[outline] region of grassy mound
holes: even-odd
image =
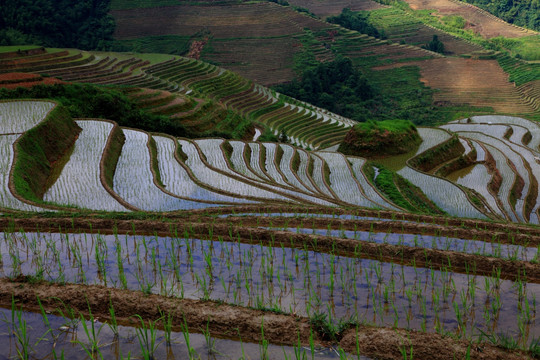
[[[391,155],[406,153],[416,146],[420,144],[422,140],[417,131],[416,127],[410,121],[404,120],[386,120],[377,122],[371,121],[355,125],[347,134],[345,138],[338,148],[339,151],[347,155],[352,155],[368,157]]]

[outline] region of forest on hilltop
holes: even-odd
[[[0,45],[13,45],[32,44],[50,47],[70,47],[90,50],[102,48],[107,41],[112,40],[115,27],[114,19],[109,14],[110,0],[80,0],[76,1],[62,0],[0,0]]]
[[[540,0],[464,0],[467,2],[477,6],[510,23],[536,30],[540,30]]]

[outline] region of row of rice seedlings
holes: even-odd
[[[19,136],[20,135],[0,135],[0,207],[18,210],[29,211],[43,211],[43,209],[41,208],[29,205],[21,201],[14,197],[9,188],[9,177],[14,156],[13,149],[13,145]]]
[[[367,180],[362,170],[362,168],[366,161],[365,159],[354,157],[349,157],[346,159],[350,162],[353,173],[355,177],[359,183],[367,197],[373,202],[383,208],[394,210],[399,210],[399,209],[381,196],[378,191],[376,191],[371,182]]]
[[[154,182],[154,178],[150,166],[150,154],[147,144],[149,140],[149,135],[143,132],[139,131],[124,129],[123,131],[126,138],[117,166],[114,178],[113,190],[127,202],[140,209],[148,211],[169,211],[210,207],[217,206],[214,204],[208,204],[176,198],[161,191]]]
[[[161,136],[153,136],[156,143],[157,151],[157,159],[162,183],[168,191],[178,196],[198,200],[213,202],[244,203],[246,204],[255,202],[240,198],[220,194],[209,190],[200,186],[193,181],[186,170],[176,159],[174,155],[176,150],[175,145],[175,140]]]
[[[473,189],[483,197],[487,202],[490,207],[495,213],[503,218],[507,218],[506,217],[502,210],[499,209],[497,202],[493,195],[488,191],[488,185],[492,178],[484,164],[477,164],[472,167],[472,170],[462,177],[458,177],[455,181],[457,184]]]
[[[293,228],[285,226],[273,227],[276,229],[292,232],[327,236],[365,241],[382,244],[427,248],[438,250],[459,252],[489,257],[494,257],[512,261],[520,260],[527,261],[538,262],[540,258],[540,247],[536,248],[510,244],[504,244],[500,242],[490,242],[475,240],[426,235],[410,234],[394,234],[390,233],[352,230],[338,229],[324,229],[312,227],[304,228],[300,226]]]
[[[445,125],[440,126],[440,128],[443,128],[453,132],[478,132],[501,139],[503,139],[505,135],[509,129],[509,125],[497,124],[482,124],[472,123],[468,124],[450,123]]]
[[[489,152],[495,161],[498,170],[502,178],[502,182],[497,195],[503,206],[506,214],[513,221],[524,221],[521,217],[518,219],[517,215],[509,200],[509,196],[516,178],[516,175],[508,163],[509,161],[503,153],[502,151],[490,145],[484,144],[485,147]]]
[[[432,202],[451,216],[485,219],[487,217],[472,205],[463,191],[457,186],[446,180],[419,172],[407,166],[398,171],[399,176],[400,175],[422,190]]]
[[[341,153],[321,152],[316,153],[326,162],[330,168],[330,173],[329,177],[330,181],[330,185],[333,191],[339,200],[358,206],[369,207],[374,207],[375,204],[365,197],[362,193],[358,183],[353,175],[345,157]]]
[[[0,102],[0,134],[9,134],[22,133],[34,127],[43,120],[46,116],[56,105],[56,103],[44,101],[8,101],[4,102]]]
[[[508,160],[512,162],[515,166],[516,170],[524,181],[524,186],[520,197],[516,199],[515,210],[518,216],[524,221],[526,221],[524,211],[525,198],[528,194],[531,185],[530,180],[531,175],[527,169],[523,155],[527,154],[526,153],[524,148],[516,149],[513,148],[513,144],[480,133],[466,132],[461,132],[460,134],[465,137],[474,139],[490,145],[500,150]]]
[[[422,139],[422,142],[416,152],[415,155],[421,154],[425,151],[450,139],[451,135],[447,132],[443,130],[435,128],[427,128],[419,127],[417,129],[418,133]]]
[[[537,123],[523,118],[507,116],[495,115],[485,115],[483,116],[475,116],[469,119],[474,123],[483,123],[502,124],[517,125],[526,128],[531,134],[531,140],[527,146],[535,151],[540,151],[540,127]],[[464,119],[455,122],[464,123],[470,122],[468,119]],[[521,141],[518,143],[521,144]]]
[[[336,359],[336,352],[343,360],[353,358],[338,348],[317,349],[313,347],[305,347],[300,344],[292,347],[269,344],[264,338],[265,324],[261,324],[261,341],[257,343],[243,342],[240,336],[238,340],[215,337],[210,334],[209,321],[199,327],[197,333],[188,331],[186,320],[179,324],[172,324],[172,314],[163,314],[159,319],[143,319],[138,313],[132,316],[133,326],[118,325],[113,304],[108,305],[111,317],[108,322],[102,321],[92,314],[92,308],[87,309],[89,314],[85,316],[66,304],[59,303],[59,307],[51,315],[41,306],[39,312],[26,312],[13,300],[10,308],[0,308],[0,322],[6,327],[0,336],[0,343],[4,349],[3,354],[6,358],[30,359],[43,356],[55,359],[77,359],[81,358],[104,359],[128,359],[132,358],[153,359],[175,358],[184,359],[212,359],[225,357],[232,359],[259,359],[264,360],[273,359],[298,360],[315,359],[319,360]],[[358,354],[354,358],[360,360],[370,360]],[[315,342],[312,335],[311,343]]]
[[[350,318],[385,326],[389,325],[426,331],[453,332],[461,336],[478,335],[480,330],[488,334],[504,331],[524,345],[538,329],[536,318],[536,295],[540,290],[540,285],[528,283],[524,280],[514,282],[501,279],[500,272],[494,272],[493,276],[477,276],[472,268],[465,274],[452,273],[450,259],[447,271],[399,265],[372,260],[317,253],[306,249],[289,249],[219,241],[198,240],[190,238],[124,237],[89,235],[61,235],[61,241],[55,237],[24,240],[42,251],[32,251],[24,246],[24,241],[6,237],[3,245],[10,259],[4,258],[3,271],[15,276],[21,273],[36,276],[43,274],[48,281],[69,282],[82,265],[70,263],[82,259],[83,283],[95,283],[111,286],[122,286],[147,293],[156,292],[163,295],[218,300],[240,305],[306,315],[325,314],[332,322]],[[87,256],[71,256],[72,250]],[[125,274],[125,284],[119,278],[119,273]],[[361,256],[361,242],[356,255]],[[33,264],[44,264],[41,270]]]
[[[43,197],[45,201],[71,206],[96,210],[115,211],[127,211],[127,209],[123,206],[106,191],[100,180],[100,162],[114,124],[104,121],[96,121],[86,120],[76,122],[83,129],[75,143],[73,151],[56,182],[46,191]]]
[[[228,141],[232,148],[231,159],[230,159],[233,167],[238,173],[252,180],[259,181],[267,181],[267,178],[259,176],[252,171],[248,166],[245,159],[244,154],[248,146],[246,143],[239,141]]]

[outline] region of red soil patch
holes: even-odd
[[[440,16],[457,15],[463,17],[467,22],[470,29],[486,38],[501,36],[513,38],[534,35],[536,32],[518,27],[510,24],[472,5],[462,2],[450,0],[406,0],[412,9],[417,10],[432,9],[437,10]]]
[[[189,52],[186,57],[193,58],[199,60],[201,55],[201,53],[208,41],[208,37],[206,39],[198,41],[193,41],[190,48]]]
[[[58,79],[48,77],[44,78],[37,74],[25,73],[7,73],[5,74],[0,74],[0,88],[13,89],[20,87],[24,87],[28,88],[37,85],[48,85],[66,83]]]
[[[12,73],[0,74],[0,84],[4,84],[18,82],[29,81],[38,78],[40,78],[40,75],[33,74],[29,73],[19,73],[16,72]]]

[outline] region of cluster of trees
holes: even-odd
[[[51,47],[74,47],[89,50],[102,48],[106,42],[111,40],[115,27],[114,19],[108,13],[111,0],[79,0],[75,1],[67,0],[0,0],[0,45],[10,45],[33,44]]]
[[[353,66],[352,61],[348,58],[339,56],[332,62],[321,63],[306,69],[301,75],[300,79],[296,79],[289,83],[276,86],[275,89],[280,92],[287,95],[313,104],[358,121],[366,121],[366,108],[375,96],[376,92],[367,79]]]
[[[444,53],[444,44],[439,40],[437,35],[433,35],[433,37],[431,41],[427,44],[423,46],[422,47],[422,48],[435,52],[440,53]]]
[[[132,127],[148,131],[163,132],[175,136],[183,137],[187,135],[183,125],[165,116],[160,116],[148,113],[138,108],[136,104],[119,91],[87,84],[57,84],[53,85],[40,85],[29,88],[20,87],[13,90],[9,90],[4,88],[0,89],[0,99],[52,99],[65,106],[73,118],[102,118],[115,121],[122,126]]]
[[[475,5],[510,23],[536,30],[540,30],[540,0],[464,0],[467,2]]]
[[[345,8],[339,16],[328,17],[327,21],[331,23],[338,24],[348,29],[354,30],[359,32],[365,34],[375,37],[384,38],[385,36],[383,32],[379,32],[374,26],[369,23],[368,17],[365,13],[361,12],[354,12],[347,8]]]

